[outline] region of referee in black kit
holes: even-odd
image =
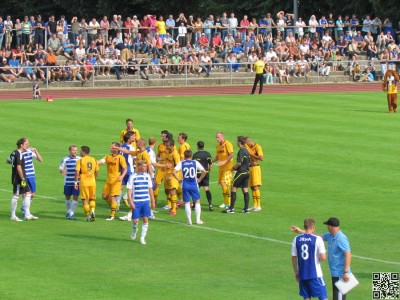
[[[265,64],[262,60],[261,54],[260,56],[259,54],[258,59],[254,64],[253,68],[254,68],[256,74],[253,87],[251,94],[253,94],[255,93],[258,82],[260,82],[259,94],[262,94],[264,79],[264,75],[263,77],[264,72]]]

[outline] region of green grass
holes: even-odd
[[[44,162],[35,164],[37,172],[38,194],[31,211],[40,217],[38,221],[15,223],[8,221],[11,192],[10,167],[4,164],[0,176],[0,296],[5,299],[118,299],[122,298],[175,299],[300,299],[290,260],[290,244],[294,236],[288,229],[291,224],[301,225],[304,217],[311,216],[317,219],[317,231],[323,233],[326,229],[322,222],[332,215],[340,218],[343,230],[350,239],[353,254],[352,269],[361,284],[350,294],[351,299],[371,299],[371,272],[398,272],[400,268],[400,246],[398,228],[399,167],[398,160],[400,116],[387,114],[385,94],[379,93],[334,93],[324,94],[242,96],[133,98],[129,99],[57,99],[52,103],[28,101],[2,101],[0,120],[2,127],[0,137],[1,155],[3,162],[15,146],[16,140],[23,136],[29,137],[31,144],[41,152]],[[263,146],[265,160],[262,164],[264,184],[262,190],[262,211],[257,213],[225,215],[217,208],[212,214],[204,208],[202,216],[206,225],[187,227],[183,210],[174,218],[163,212],[157,214],[158,220],[150,223],[146,247],[130,240],[131,225],[123,221],[106,222],[109,211],[100,197],[105,177],[105,168],[101,167],[98,182],[97,221],[86,224],[81,203],[77,211],[78,222],[64,220],[63,179],[57,169],[70,144],[89,145],[96,159],[108,153],[110,143],[117,140],[127,117],[134,117],[134,124],[143,137],[158,136],[161,130],[167,129],[176,135],[183,130],[193,148],[198,140],[205,140],[207,150],[215,155],[215,131],[223,131],[227,139],[234,142],[237,135],[248,135]],[[220,187],[213,183],[211,188],[215,205],[222,203]],[[328,295],[332,295],[328,266],[324,261],[323,269],[328,287]],[[242,207],[242,196],[238,192],[237,209]],[[210,181],[215,182],[217,175],[213,171]],[[202,191],[203,206],[207,202]]]

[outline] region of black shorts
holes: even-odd
[[[233,187],[238,188],[248,188],[249,176],[250,176],[248,171],[244,171],[246,172],[237,172],[234,177],[233,180]]]
[[[207,173],[203,179],[198,183],[199,187],[209,186],[209,173]],[[200,174],[197,174],[197,178],[199,178],[201,176],[201,172]]]
[[[16,195],[22,195],[31,191],[29,186],[28,183],[27,183],[25,187],[23,187],[19,184],[14,184],[13,187],[13,194]]]

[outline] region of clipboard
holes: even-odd
[[[350,274],[349,275],[349,281],[345,281],[342,279],[341,279],[335,283],[336,286],[341,293],[343,295],[347,294],[347,293],[359,284],[359,282],[352,273]]]

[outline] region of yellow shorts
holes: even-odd
[[[178,179],[177,181],[172,175],[168,178],[164,178],[164,188],[167,190],[174,189],[178,189],[179,185]]]
[[[82,200],[95,200],[96,198],[96,186],[80,186],[80,196]]]
[[[249,171],[250,171],[249,186],[251,187],[258,186],[262,186],[262,181],[261,170],[260,166],[250,166]]]
[[[157,168],[156,175],[156,181],[157,185],[160,185],[163,181],[165,175],[165,171],[163,171],[160,167],[158,170]]]
[[[113,183],[106,183],[103,189],[103,195],[108,195],[113,197],[116,196],[120,195],[122,186],[122,182],[118,181],[117,181]]]
[[[218,182],[219,184],[224,183],[226,183],[227,186],[232,186],[233,180],[233,172],[229,170],[227,171],[223,171],[219,170],[218,178]]]

